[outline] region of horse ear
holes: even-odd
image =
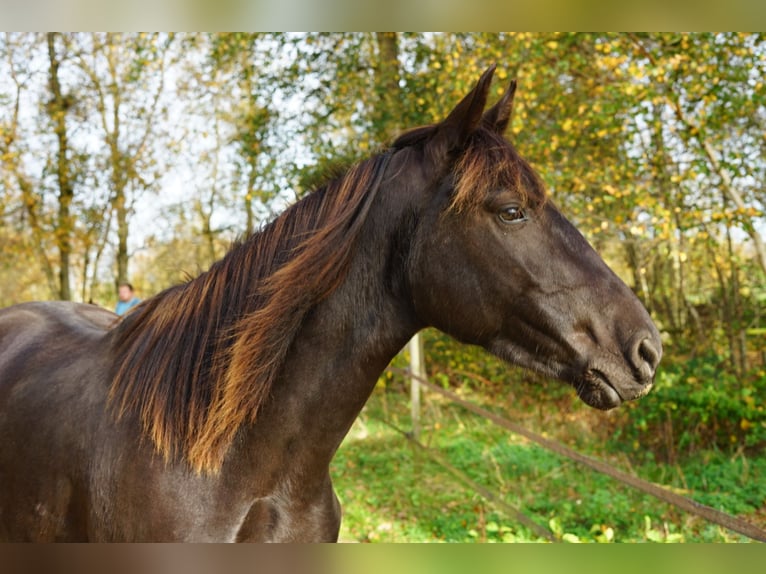
[[[443,158],[449,153],[462,148],[465,144],[470,134],[479,127],[486,102],[490,85],[495,69],[494,63],[482,75],[475,86],[456,106],[450,113],[445,120],[438,124],[436,132],[428,143],[428,150],[432,158]]]
[[[515,79],[510,82],[509,87],[501,99],[493,106],[485,112],[482,118],[482,125],[487,128],[494,131],[499,134],[504,134],[510,122],[513,106],[513,102],[517,84]]]

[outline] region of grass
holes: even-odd
[[[693,516],[515,436],[429,392],[424,395],[421,442],[440,453],[451,464],[563,540],[587,542],[745,542],[749,539]],[[379,385],[336,455],[330,470],[344,513],[340,537],[345,542],[544,542],[502,510],[460,482],[381,420],[388,420],[403,429],[410,429],[407,390],[389,381]],[[633,457],[615,450],[605,434],[610,414],[591,411],[562,394],[559,403],[540,407],[499,404],[484,406],[508,413],[528,427],[633,474],[670,487],[701,502],[766,526],[766,459],[754,458],[711,451],[698,453],[674,465],[656,464],[639,452]],[[480,404],[483,392],[468,397]]]

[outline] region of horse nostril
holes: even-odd
[[[661,357],[661,351],[658,344],[648,337],[644,337],[639,341],[633,355],[634,361],[634,365],[642,379],[652,379]]]

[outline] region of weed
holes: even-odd
[[[678,542],[743,541],[747,539],[710,524],[532,444],[501,429],[428,392],[423,398],[422,441],[438,451],[447,461],[543,526],[547,525],[559,540],[573,542]],[[524,542],[542,540],[455,479],[420,450],[414,450],[405,438],[380,421],[385,416],[400,428],[410,428],[407,390],[388,381],[378,387],[339,450],[331,469],[344,510],[341,539],[366,542],[429,541],[468,542]],[[664,483],[689,497],[727,512],[751,517],[763,512],[766,495],[766,459],[701,448],[685,452],[673,466],[651,457],[629,457],[611,441],[580,439],[586,453],[608,461],[646,479]],[[525,420],[532,425],[544,419],[549,425],[547,429],[534,428],[560,440],[572,440],[567,424],[571,411]],[[488,400],[485,390],[462,389],[474,401]]]

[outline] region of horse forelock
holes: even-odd
[[[254,422],[281,371],[288,352],[309,310],[333,291],[343,281],[358,236],[390,155],[380,154],[359,163],[342,176],[293,205],[261,231],[234,245],[225,257],[195,279],[168,289],[143,303],[115,327],[112,342],[114,362],[110,401],[117,417],[137,415],[145,433],[166,458],[182,455],[199,472],[218,472],[236,434],[245,422]]]
[[[450,208],[457,212],[473,210],[481,206],[488,193],[493,190],[510,189],[517,193],[521,202],[533,208],[540,208],[547,201],[547,194],[543,182],[531,166],[502,135],[485,128],[480,128],[472,134],[465,149],[458,158],[454,167],[454,192]]]
[[[520,155],[512,144],[499,133],[482,125],[471,133],[465,146],[456,154],[447,170],[453,177],[454,191],[450,207],[452,211],[459,212],[473,210],[481,206],[489,192],[500,189],[510,189],[515,191],[522,202],[534,208],[542,207],[547,200],[547,193],[543,182],[528,162]],[[423,145],[437,133],[438,124],[415,128],[401,134],[393,144],[394,149]]]

